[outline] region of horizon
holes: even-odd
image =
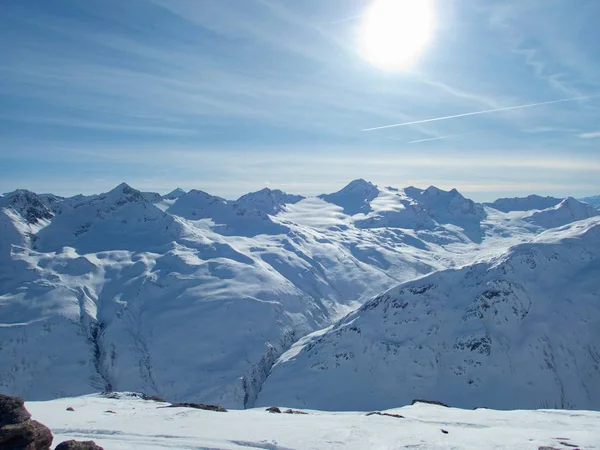
[[[372,21],[391,26],[371,10],[372,0],[284,2],[274,0],[222,1],[149,0],[27,1],[8,0],[0,8],[0,87],[0,193],[20,188],[64,196],[105,192],[124,180],[140,191],[170,192],[177,185],[187,190],[198,187],[227,199],[267,187],[308,196],[337,190],[351,179],[365,178],[380,186],[436,186],[447,191],[454,188],[475,201],[531,195],[580,198],[600,194],[600,126],[600,51],[595,44],[600,38],[594,19],[600,14],[600,3],[586,0],[573,9],[571,1],[513,0],[502,2],[451,0],[410,1],[413,16],[383,31],[393,34],[373,36]]]
[[[188,193],[193,190],[205,192],[210,195],[224,199],[228,201],[236,201],[244,195],[259,192],[265,189],[274,190],[279,190],[287,194],[298,195],[308,198],[314,198],[323,195],[327,195],[339,192],[357,181],[362,181],[373,185],[379,189],[384,189],[389,188],[402,190],[410,188],[416,188],[420,190],[426,190],[433,187],[446,192],[456,189],[461,195],[478,203],[491,203],[499,199],[503,199],[522,198],[530,196],[551,197],[562,199],[570,197],[575,198],[578,200],[599,196],[598,194],[593,194],[576,197],[572,195],[557,196],[547,195],[543,195],[534,192],[523,196],[503,197],[480,199],[478,195],[473,196],[467,195],[459,189],[453,188],[444,189],[438,186],[432,185],[425,186],[412,184],[400,187],[397,186],[377,184],[363,178],[359,178],[350,181],[344,184],[338,189],[333,191],[312,193],[292,192],[281,189],[276,186],[265,187],[258,189],[240,193],[232,196],[223,196],[198,187],[187,189],[178,186],[171,188],[157,190],[155,189],[145,189],[139,188],[131,183],[123,181],[108,189],[101,191],[81,191],[70,192],[64,195],[59,195],[55,192],[47,191],[35,191],[25,188],[17,188],[10,191],[0,192],[0,197],[5,196],[20,190],[24,190],[32,192],[38,195],[45,195],[52,194],[60,197],[67,198],[79,195],[99,195],[107,193],[118,188],[123,184],[140,192],[145,193],[156,193],[164,196],[178,190]]]

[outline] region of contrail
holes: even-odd
[[[576,97],[536,103],[514,106],[500,108],[488,110],[472,112],[448,116],[433,118],[402,123],[382,126],[363,129],[362,132],[367,132],[390,128],[400,127],[431,122],[451,119],[477,115],[487,114],[506,111],[528,108],[552,104],[588,99],[600,96],[600,95],[593,95],[589,96]]]
[[[465,133],[450,135],[442,136],[438,137],[421,139],[408,142],[408,144],[413,144],[427,142],[441,140],[465,136],[469,135],[476,134],[476,132],[471,132],[469,133]]]

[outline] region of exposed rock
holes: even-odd
[[[289,409],[288,409],[283,412],[285,414],[295,414],[306,415],[309,413],[302,411],[295,410]]]
[[[422,399],[414,399],[411,404],[412,405],[416,404],[417,403],[422,403],[436,405],[445,407],[449,407],[448,405],[438,401],[434,401]]]
[[[375,415],[384,416],[385,416],[397,418],[404,418],[404,416],[397,414],[389,413],[385,413],[378,411],[373,411],[375,412],[370,412],[365,415],[370,416]]]
[[[280,408],[276,407],[277,406],[273,406],[268,408],[267,407],[266,411],[272,413],[281,413],[281,412]]]
[[[200,404],[194,403],[175,403],[165,407],[174,408],[181,407],[198,409],[219,412],[228,412],[224,407],[217,405]]]
[[[142,397],[144,400],[157,402],[162,403],[168,403],[166,400],[159,396],[142,394]]]
[[[34,420],[28,420],[18,424],[12,424],[6,425],[0,428],[0,448],[3,450],[49,450],[52,443],[53,437],[51,431],[44,425]]]
[[[69,407],[67,408],[66,409],[66,410],[71,412],[75,411],[74,408],[70,407]]]
[[[31,416],[24,405],[24,400],[19,397],[12,397],[0,394],[0,427],[7,425],[18,424],[29,420]]]
[[[59,444],[54,450],[105,450],[99,446],[93,441],[82,441],[68,440],[70,441],[65,441]]]

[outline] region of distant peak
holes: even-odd
[[[188,192],[184,190],[178,187],[164,196],[167,198],[174,199],[186,194]]]
[[[438,195],[444,192],[446,192],[442,190],[433,185],[430,186],[423,192],[427,195]]]
[[[376,186],[372,183],[361,178],[357,179],[356,179],[350,182],[346,187],[356,187],[365,186],[374,187]]]
[[[122,182],[117,186],[110,191],[108,192],[121,192],[127,194],[135,192],[137,190],[135,190],[125,182]]]

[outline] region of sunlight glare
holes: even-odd
[[[360,35],[360,52],[363,57],[372,64],[382,69],[389,70],[405,70],[414,64],[433,34],[434,10],[432,0],[375,0],[365,14]]]

